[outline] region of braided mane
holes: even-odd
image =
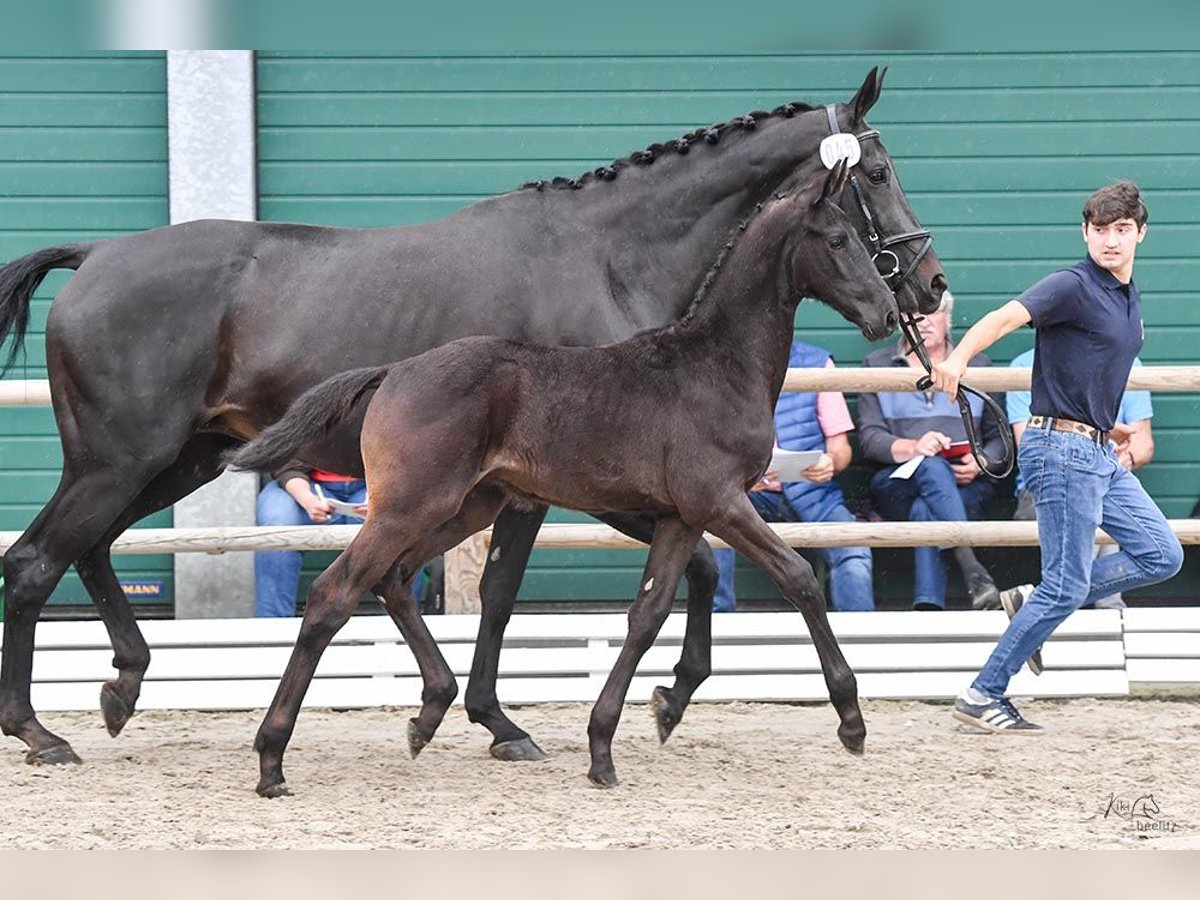
[[[692,131],[675,140],[662,143],[655,143],[626,157],[584,173],[576,178],[557,177],[523,184],[520,189],[543,190],[547,188],[576,190],[593,181],[613,181],[622,169],[634,165],[651,165],[658,157],[671,153],[686,155],[694,143],[717,144],[725,133],[737,129],[752,132],[759,121],[774,117],[790,118],[799,113],[821,108],[800,102],[790,102],[777,107],[771,111],[757,110],[723,123],[718,123]]]

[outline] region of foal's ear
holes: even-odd
[[[812,204],[814,208],[839,195],[845,186],[848,176],[849,169],[846,158],[841,158],[834,166],[827,175],[821,194]]]
[[[863,83],[856,94],[850,102],[853,112],[853,120],[859,122],[863,121],[867,113],[877,101],[881,93],[884,78],[887,71],[886,67],[881,70],[877,67],[873,67],[867,75]]]

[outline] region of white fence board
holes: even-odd
[[[138,706],[143,709],[258,709],[270,703],[299,628],[299,620],[226,620],[146,621],[141,624],[154,656]],[[909,612],[830,615],[864,697],[950,699],[968,682],[987,657],[1007,621],[1003,613],[962,611],[934,614]],[[595,700],[616,658],[628,627],[625,614],[515,615],[508,630],[500,668],[499,694],[506,703]],[[696,693],[700,700],[825,701],[827,696],[817,657],[801,616],[793,613],[739,613],[714,618],[713,676]],[[391,620],[381,616],[354,617],[326,650],[304,705],[358,707],[420,704],[421,685],[416,663]],[[1043,651],[1048,671],[1038,680],[1023,671],[1013,682],[1013,692],[1031,696],[1121,695],[1129,690],[1119,612],[1101,611],[1074,615]],[[39,710],[95,709],[101,682],[114,676],[107,634],[100,622],[42,623],[35,656],[33,698]],[[643,658],[629,695],[630,702],[645,702],[656,684],[671,683],[685,626],[685,614],[671,614],[658,643]],[[459,683],[461,703],[472,656],[478,616],[457,616],[426,619]]]

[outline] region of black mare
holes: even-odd
[[[295,647],[254,744],[260,755],[259,793],[268,797],[288,793],[281,763],[306,691],[325,647],[350,617],[363,591],[375,589],[388,599],[389,611],[411,625],[421,616],[404,591],[422,564],[492,522],[506,505],[549,504],[592,512],[634,512],[654,515],[656,522],[640,589],[629,612],[629,633],[590,717],[590,780],[603,787],[618,783],[610,746],[634,670],[668,615],[679,578],[703,531],[708,529],[761,566],[805,616],[839,719],[838,737],[849,750],[861,753],[866,735],[854,679],[826,619],[824,597],[810,566],[763,523],[745,494],[767,468],[774,439],[773,411],[788,365],[796,305],[804,294],[827,302],[874,340],[890,333],[899,322],[895,300],[845,213],[828,199],[845,185],[848,169],[843,159],[824,178],[767,202],[721,254],[682,321],[596,348],[550,348],[498,338],[466,338],[388,367],[359,369],[335,376],[303,394],[284,417],[231,457],[233,466],[268,470],[299,457],[345,419],[361,420],[361,450],[372,498],[364,525],[349,547],[313,584]],[[428,693],[453,691],[454,675],[436,648],[413,647]],[[425,706],[408,728],[414,754],[431,739],[440,720]]]
[[[35,629],[40,610],[67,567],[74,564],[110,634],[118,677],[101,688],[101,708],[110,734],[117,734],[133,713],[150,654],[111,566],[110,544],[127,526],[189,494],[222,471],[221,454],[273,423],[302,391],[350,365],[383,365],[469,335],[490,334],[550,345],[598,345],[679,319],[732,228],[786,180],[822,172],[817,146],[831,131],[827,109],[789,104],[685,135],[572,180],[557,179],[483,201],[445,219],[414,227],[372,230],[334,229],[285,224],[199,221],[89,244],[69,245],[38,250],[0,269],[0,338],[12,333],[14,354],[23,340],[33,290],[53,267],[79,270],[51,305],[46,328],[47,365],[64,458],[62,480],[53,497],[4,557],[5,623],[0,671],[0,730],[25,742],[30,763],[78,761],[68,742],[42,727],[29,700]],[[494,692],[500,643],[544,508],[507,509],[500,515],[482,584],[483,616],[465,700],[469,717],[492,731],[495,756],[520,759],[541,755],[528,735],[504,715]],[[905,278],[893,284],[901,310],[936,309],[946,279],[922,235],[880,141],[863,139],[860,188],[840,198],[866,235],[896,236]],[[659,731],[668,732],[708,670],[710,598],[717,577],[707,547],[698,544],[689,566],[688,631],[674,689],[663,691]],[[833,108],[839,129],[861,133],[883,82],[873,69],[851,101]],[[325,469],[359,473],[358,436],[351,426],[330,438],[320,462]],[[643,515],[604,519],[629,534],[648,540],[654,523]],[[397,623],[410,645],[431,641],[423,624]]]

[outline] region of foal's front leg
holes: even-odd
[[[706,541],[700,539],[695,546],[685,569],[688,589],[686,624],[680,659],[674,668],[675,680],[671,687],[657,686],[652,694],[651,707],[660,741],[664,743],[679,723],[695,691],[711,675],[712,617],[712,604],[718,581],[718,572],[711,550]],[[655,520],[647,515],[604,514],[597,517],[614,528],[635,539],[650,543],[653,535]]]
[[[622,705],[638,663],[653,642],[669,613],[677,584],[701,531],[674,517],[659,519],[654,533],[639,592],[628,614],[629,631],[618,657],[593,710],[588,728],[591,762],[588,778],[600,787],[612,787],[618,783],[611,755],[611,744],[619,719]]]
[[[810,565],[772,531],[760,517],[744,493],[730,502],[728,514],[709,526],[710,530],[769,575],[786,599],[798,608],[804,617],[820,660],[831,701],[841,720],[838,735],[846,749],[855,754],[863,753],[866,730],[858,703],[856,679],[842,653],[828,622],[824,597]]]

